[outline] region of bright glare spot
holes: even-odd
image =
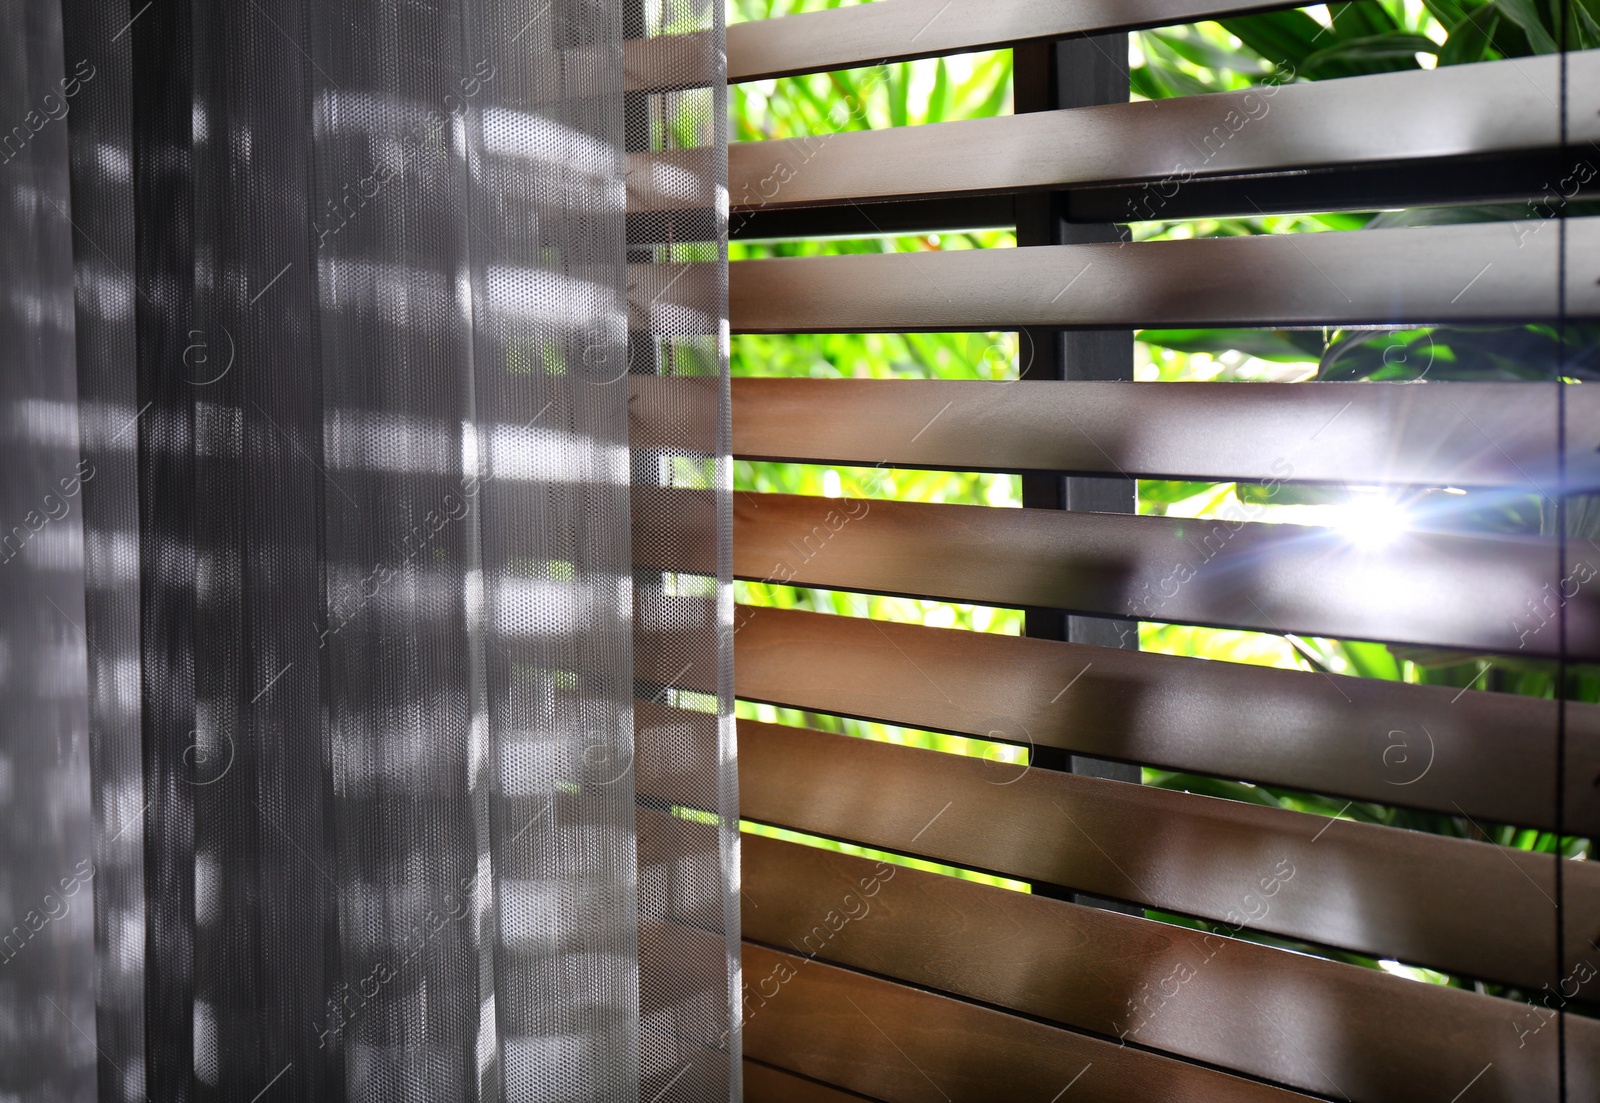
[[[987,504],[994,507],[1012,507],[1021,505],[1020,492],[1020,477],[1012,476],[992,476],[984,492],[984,498]]]
[[[1375,550],[1389,545],[1409,528],[1409,518],[1405,508],[1393,499],[1381,493],[1355,493],[1347,504],[1337,507],[1337,515],[1332,526],[1359,548]]]
[[[1417,52],[1414,56],[1421,68],[1427,70],[1435,69],[1437,65],[1437,57],[1434,53]]]
[[[823,472],[823,496],[827,498],[840,498],[842,494],[841,480],[838,472],[832,469],[828,469]]]
[[[1393,959],[1380,959],[1379,964],[1384,971],[1394,975],[1414,980],[1421,979],[1417,976],[1418,971],[1403,965]]]
[[[1405,965],[1391,959],[1379,959],[1379,965],[1382,970],[1392,975],[1419,982],[1440,985],[1449,984],[1449,978],[1446,974],[1433,970]]]

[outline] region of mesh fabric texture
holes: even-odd
[[[64,422],[49,443],[13,442],[47,473],[92,461],[81,526],[48,577],[0,566],[0,585],[28,588],[30,640],[54,617],[69,722],[48,767],[6,742],[8,769],[62,809],[30,863],[9,866],[0,900],[12,908],[92,854],[95,882],[48,961],[78,978],[57,1021],[0,1037],[0,1085],[59,1099],[717,1100],[738,1098],[736,808],[732,718],[722,9],[713,3],[478,0],[219,5],[10,0],[45,47],[18,48],[1,104],[19,108],[83,57],[96,73],[35,155],[61,214],[23,213],[42,251],[12,259],[49,300],[47,356],[26,383]],[[34,1022],[40,993],[0,985],[9,1023]],[[39,487],[7,474],[17,512]],[[34,708],[8,688],[7,709]]]

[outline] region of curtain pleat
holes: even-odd
[[[0,390],[0,739],[0,1047],[0,1098],[67,1102],[93,1096],[96,1072],[94,1047],[95,953],[93,910],[95,858],[85,642],[82,504],[88,468],[81,468],[74,361],[73,245],[70,218],[66,75],[60,9],[19,0],[4,0],[0,14],[0,177],[5,199],[0,205],[0,331],[4,340]]]
[[[130,13],[121,6],[88,0],[67,0],[62,4],[71,180],[76,343],[82,463],[86,476],[81,488],[94,818],[93,895],[96,1009],[94,1036],[99,1100],[131,1103],[147,1099],[144,1055],[146,894],[144,753],[142,732],[139,444],[140,411],[135,322],[135,226],[130,191],[133,165]]]
[[[66,598],[18,570],[0,580],[61,602],[52,670],[71,668],[77,727],[55,714],[53,775],[8,730],[1,777],[38,789],[0,811],[0,830],[22,832],[29,799],[63,802],[54,847],[0,881],[0,905],[16,912],[77,844],[95,872],[72,935],[55,949],[79,971],[64,1016],[37,1036],[0,1033],[0,1065],[26,1099],[76,1068],[51,1099],[701,1100],[738,1098],[737,820],[732,725],[725,183],[720,7],[707,3],[495,0],[197,3],[10,0],[55,47],[42,76],[14,66],[0,106],[18,106],[81,59],[94,70],[35,157],[60,193],[61,216],[20,221],[57,259],[18,255],[0,279],[54,296],[56,341],[34,375],[66,426],[48,442],[10,439],[7,460],[94,465],[71,515],[74,559],[56,565]],[[657,156],[680,157],[696,179],[683,210],[629,214],[630,176]],[[629,91],[624,39],[650,40],[669,79]],[[0,972],[5,1012],[61,986],[57,974],[15,991]],[[2,483],[19,511],[37,488],[12,465]],[[66,237],[68,140],[74,234]],[[34,707],[8,683],[5,709]]]

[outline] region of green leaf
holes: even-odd
[[[1281,802],[1269,792],[1256,786],[1204,776],[1181,773],[1161,773],[1149,784],[1169,790],[1183,791],[1270,807],[1281,807]]]
[[[1265,360],[1288,363],[1318,361],[1324,348],[1319,332],[1298,330],[1185,329],[1181,330],[1143,330],[1136,335],[1137,339],[1148,344],[1183,352],[1204,352],[1212,354],[1237,351]]]
[[[1314,671],[1327,675],[1331,673],[1323,659],[1305,639],[1297,635],[1285,633],[1283,637],[1295,651],[1298,657]]]
[[[1273,64],[1287,68],[1290,73],[1299,74],[1307,58],[1339,40],[1337,29],[1326,28],[1301,10],[1291,10],[1246,17],[1221,20],[1220,24],[1249,48]],[[1329,77],[1356,75],[1356,71],[1343,67],[1322,74]]]
[[[1355,641],[1344,641],[1342,648],[1352,670],[1361,677],[1395,681],[1401,680],[1402,670],[1400,662],[1388,648],[1380,644]]]
[[[908,66],[903,64],[894,66],[886,83],[889,107],[889,123],[891,127],[903,127],[909,124],[909,98],[910,72]]]
[[[1436,360],[1436,343],[1429,330],[1393,331],[1375,334],[1370,331],[1359,330],[1351,334],[1340,333],[1329,343],[1319,362],[1318,377],[1324,381],[1371,378],[1388,368],[1409,369],[1387,373],[1407,377],[1420,377],[1428,374]]]
[[[1329,3],[1327,7],[1333,29],[1342,37],[1347,36],[1361,38],[1392,34],[1401,31],[1400,25],[1386,8],[1369,0],[1360,2]]]
[[[1145,70],[1158,83],[1159,93],[1151,98],[1167,98],[1179,96],[1199,95],[1226,90],[1227,83],[1197,75],[1183,65],[1184,57],[1162,36],[1152,32],[1141,37],[1147,59]]]
[[[1465,4],[1459,0],[1423,0],[1424,6],[1439,24],[1447,28],[1455,26],[1473,12],[1483,8],[1482,0],[1469,0]]]
[[[1393,33],[1383,35],[1362,37],[1340,42],[1307,58],[1302,67],[1303,76],[1316,77],[1333,64],[1359,67],[1369,71],[1388,71],[1420,68],[1415,57],[1416,53],[1436,54],[1440,48],[1426,36]],[[1375,62],[1394,62],[1398,64],[1375,65]]]
[[[1348,502],[1349,494],[1343,487],[1279,484],[1269,487],[1261,484],[1243,483],[1235,487],[1235,495],[1242,504],[1275,506],[1294,505],[1342,505]]]
[[[929,123],[944,121],[947,117],[950,95],[949,72],[945,59],[940,58],[935,61],[935,75],[934,84],[928,100],[927,107],[922,121]]]
[[[1183,27],[1167,30],[1146,32],[1147,37],[1157,40],[1172,53],[1202,68],[1243,73],[1256,77],[1262,76],[1268,67],[1259,59],[1209,40],[1194,27]]]
[[[1559,52],[1559,47],[1551,30],[1546,25],[1544,17],[1534,0],[1496,0],[1496,6],[1503,15],[1523,31],[1534,53],[1547,54]]]
[[[1578,17],[1575,25],[1569,25],[1569,33],[1577,40],[1568,44],[1572,48],[1582,50],[1600,46],[1600,0],[1575,0],[1573,9]]]
[[[1140,480],[1138,490],[1140,502],[1171,504],[1187,500],[1212,489],[1214,484],[1205,482],[1156,480]]]

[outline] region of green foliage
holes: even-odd
[[[1302,10],[1280,11],[1136,35],[1134,89],[1147,98],[1241,89],[1259,84],[1324,79],[1553,53],[1564,33],[1573,49],[1600,45],[1595,2],[1571,5],[1564,31],[1559,7],[1551,0],[1369,0],[1328,5],[1326,25]],[[1400,381],[1425,379],[1546,380],[1558,362],[1567,378],[1600,379],[1600,329],[1570,326],[1564,342],[1551,326],[1434,327],[1408,330],[1250,331],[1228,330],[1146,331],[1139,336],[1147,346],[1179,352],[1238,357],[1308,365],[1302,379]],[[1554,181],[1549,202],[1391,212],[1216,220],[1143,226],[1134,233],[1139,240],[1402,226],[1475,221],[1525,221],[1520,240],[1525,242],[1544,232],[1559,194],[1575,191],[1572,182]],[[1189,360],[1151,360],[1168,366],[1154,378],[1185,378]]]
[[[845,131],[1004,115],[1011,108],[1011,56],[1008,50],[744,84],[730,89],[733,140],[757,140],[802,136],[821,138]],[[735,377],[1014,379],[1019,348],[1016,333],[736,335],[731,344],[731,372]],[[738,462],[734,482],[739,490],[1012,506],[1020,505],[1020,482],[1014,476]],[[740,582],[735,591],[739,601],[980,630],[1020,632],[1020,612]],[[1012,247],[1016,241],[1010,232],[985,231],[916,237],[731,243],[730,259]],[[761,19],[840,5],[799,0],[735,0],[729,19]],[[815,726],[882,738],[882,729],[856,721],[822,724],[812,716]],[[902,737],[917,746],[959,750],[951,737],[922,733]],[[984,751],[1001,757],[1011,751]]]

